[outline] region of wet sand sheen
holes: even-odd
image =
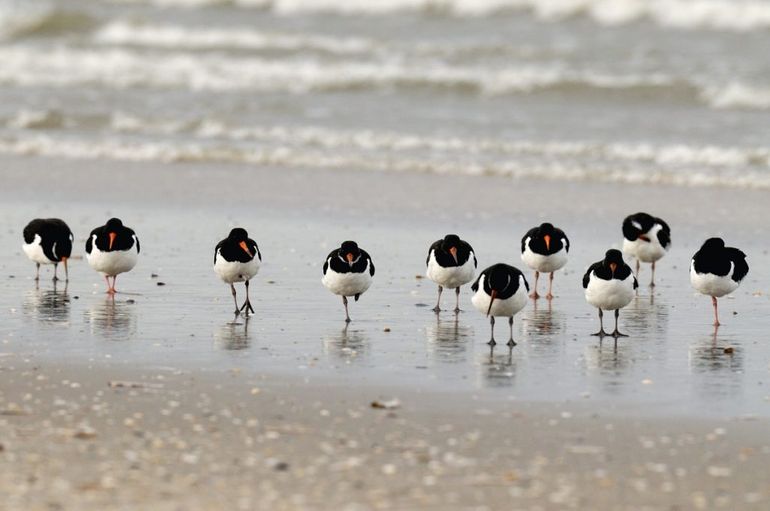
[[[768,349],[760,340],[767,327],[761,236],[767,207],[756,192],[552,183],[486,178],[413,176],[185,165],[111,164],[107,174],[101,163],[8,159],[3,164],[3,207],[8,227],[0,233],[2,246],[17,247],[24,222],[36,214],[65,216],[76,235],[76,255],[87,230],[114,214],[130,221],[143,243],[138,267],[118,282],[124,292],[113,301],[103,296],[102,282],[83,261],[73,260],[70,286],[54,290],[45,273],[37,290],[31,279],[34,269],[15,248],[0,255],[0,267],[7,276],[2,297],[0,427],[2,482],[15,493],[10,509],[40,509],[52,502],[74,509],[149,504],[160,510],[184,501],[189,509],[205,509],[222,502],[245,509],[413,508],[421,504],[460,510],[479,505],[532,507],[537,503],[607,506],[635,505],[763,509],[769,496],[759,480],[769,452],[763,436],[770,410],[766,389]],[[489,352],[487,320],[472,309],[465,289],[461,315],[430,313],[437,289],[419,276],[429,243],[454,230],[474,244],[481,267],[504,260],[522,268],[517,251],[521,234],[541,220],[544,202],[574,243],[570,262],[555,280],[556,300],[529,303],[515,324],[516,349]],[[649,207],[672,224],[674,247],[660,265],[654,295],[645,285],[650,275],[641,274],[642,293],[620,318],[632,338],[601,343],[587,334],[596,329],[595,311],[584,303],[580,281],[583,269],[619,239],[622,216]],[[748,252],[753,271],[733,300],[725,301],[725,326],[713,337],[708,300],[693,295],[686,278],[689,258],[705,236],[719,233]],[[265,264],[252,289],[256,316],[233,321],[229,291],[210,270],[214,245],[235,224],[243,224],[260,244]],[[350,309],[354,322],[344,329],[342,305],[320,285],[322,259],[341,239],[358,238],[378,265],[373,287]],[[370,401],[397,396],[403,407],[392,411],[370,410]],[[108,381],[142,381],[137,388],[109,388]],[[194,205],[179,184],[197,191]]]

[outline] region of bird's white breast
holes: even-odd
[[[128,250],[122,251],[117,250],[113,251],[104,252],[99,249],[96,244],[96,235],[92,235],[92,249],[90,254],[87,254],[87,259],[90,266],[95,270],[107,276],[114,276],[131,270],[136,264],[138,259],[137,242],[134,235],[134,244]]]
[[[241,282],[252,279],[258,272],[260,268],[259,258],[255,257],[250,261],[245,263],[236,261],[231,262],[224,259],[218,249],[216,259],[214,265],[214,270],[219,277],[225,282],[231,284],[237,282]]]
[[[333,270],[330,264],[322,280],[322,284],[333,293],[342,296],[353,296],[365,292],[370,286],[372,282],[372,278],[369,272],[369,268],[371,263],[367,260],[367,265],[363,273],[338,273]]]
[[[491,298],[484,290],[484,282],[485,276],[483,275],[479,278],[478,289],[471,299],[473,305],[481,312],[486,314],[489,309],[491,316],[498,316],[509,317],[513,316],[524,308],[528,299],[527,292],[523,277],[519,275],[519,286],[516,292],[510,297],[506,299],[495,299],[490,311],[489,306]]]
[[[661,224],[655,224],[648,232],[643,234],[651,240],[649,242],[639,239],[632,241],[624,238],[623,243],[623,252],[636,258],[642,262],[649,263],[654,262],[660,259],[665,255],[667,250],[660,242],[657,235],[662,229]]]
[[[468,259],[463,265],[450,267],[445,268],[438,264],[435,257],[435,251],[432,250],[430,254],[426,274],[429,279],[441,286],[452,289],[465,285],[473,280],[475,272],[475,266],[472,251]]]
[[[22,245],[22,249],[30,260],[39,264],[53,264],[57,261],[52,261],[45,255],[41,245],[42,240],[39,234],[36,234],[32,242],[28,244],[26,243]]]
[[[525,249],[521,256],[522,261],[530,268],[537,271],[547,273],[555,272],[565,266],[567,262],[566,240],[562,240],[563,246],[561,250],[553,254],[547,255],[543,255],[536,253],[530,249],[529,244],[531,238],[527,238],[525,242]]]
[[[588,286],[585,290],[585,296],[588,303],[598,308],[605,310],[614,310],[622,308],[629,304],[633,300],[634,294],[634,276],[631,272],[625,280],[612,279],[608,280],[600,279],[593,272],[590,274]]]
[[[692,261],[690,269],[690,277],[691,285],[699,292],[706,295],[716,297],[721,297],[730,294],[739,287],[739,283],[734,281],[732,277],[734,270],[734,266],[731,262],[731,269],[727,276],[719,276],[709,273],[696,273],[693,262]]]

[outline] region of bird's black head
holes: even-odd
[[[246,230],[238,227],[239,228],[234,228],[229,232],[228,238],[233,241],[239,242],[248,240],[248,234]]]
[[[554,230],[554,226],[550,223],[546,222],[544,223],[543,223],[539,226],[539,230],[541,235],[552,235]]]
[[[456,234],[447,234],[442,241],[441,248],[445,253],[449,253],[453,257],[456,264],[458,263],[457,254],[459,244],[461,240]]]
[[[121,220],[117,218],[110,218],[105,225],[108,231],[114,231],[123,227],[123,224]]]
[[[622,254],[619,250],[615,249],[611,249],[606,252],[603,262],[605,267],[609,267],[613,275],[619,266],[625,265]]]
[[[510,283],[510,277],[509,273],[498,267],[495,267],[490,270],[488,274],[488,282],[490,289],[499,292],[503,291]]]
[[[717,237],[713,237],[706,240],[702,246],[702,250],[708,251],[715,250],[719,250],[724,248],[725,246],[723,239]]]
[[[339,252],[340,256],[347,261],[349,265],[352,265],[355,260],[360,256],[361,252],[356,242],[347,240],[343,242],[340,247]]]

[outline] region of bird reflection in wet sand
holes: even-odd
[[[224,324],[215,334],[217,345],[226,350],[241,350],[249,348],[251,344],[251,337],[248,328],[251,317],[247,315],[240,316],[236,314],[233,320]]]
[[[37,281],[34,289],[28,292],[23,305],[24,311],[36,317],[39,321],[63,324],[68,324],[70,319],[70,298],[67,293],[67,285],[57,287],[56,281],[54,281],[53,289],[40,290]]]
[[[473,338],[473,329],[466,325],[461,325],[459,321],[459,317],[456,312],[452,319],[441,320],[437,313],[435,323],[431,322],[426,329],[426,337],[428,350],[434,359],[442,362],[451,363],[464,362],[468,357],[468,344]]]
[[[362,360],[368,352],[369,345],[368,338],[363,330],[351,328],[349,323],[346,323],[344,328],[337,333],[331,333],[324,336],[323,340],[324,350],[328,355],[341,360],[347,363],[351,363]]]
[[[601,384],[605,391],[612,394],[620,393],[623,387],[629,383],[627,373],[633,360],[633,345],[625,342],[618,343],[616,339],[600,339],[597,343],[586,346],[584,360],[586,372],[598,374],[601,378]]]
[[[480,365],[482,371],[482,375],[485,385],[491,387],[504,387],[513,385],[515,374],[515,366],[513,356],[513,352],[514,346],[497,346],[491,345],[488,354]]]
[[[689,352],[689,361],[692,372],[702,374],[709,377],[711,383],[710,387],[719,388],[721,393],[740,387],[740,378],[736,378],[736,374],[742,374],[744,369],[744,361],[743,350],[739,343],[718,338],[718,326],[716,326],[711,335],[691,344]]]
[[[106,340],[113,340],[117,341],[128,340],[136,334],[137,326],[137,318],[135,312],[134,300],[116,300],[114,295],[107,295],[103,301],[90,308],[86,313],[86,318],[93,334]]]

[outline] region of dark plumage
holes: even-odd
[[[563,230],[555,227],[550,223],[546,222],[529,230],[522,238],[521,243],[521,252],[524,253],[527,247],[526,243],[528,238],[530,238],[529,245],[530,250],[541,255],[551,255],[556,253],[565,248],[568,253],[571,246],[569,240]],[[545,236],[549,236],[549,240],[547,244]]]
[[[245,263],[251,261],[255,256],[261,261],[261,254],[257,244],[254,240],[249,238],[246,230],[242,228],[233,228],[230,232],[227,238],[223,239],[216,245],[214,255],[214,263],[216,264],[218,253],[225,260],[229,262],[240,262]]]
[[[590,280],[591,272],[600,279],[608,281],[613,279],[622,281],[628,278],[631,273],[631,268],[627,265],[623,259],[622,254],[619,250],[612,249],[607,251],[603,260],[593,263],[588,269],[583,277],[583,289],[587,288]],[[633,288],[637,290],[638,282],[634,276]],[[616,264],[615,270],[612,269],[611,264]]]
[[[657,234],[658,240],[663,247],[667,249],[671,243],[671,233],[670,228],[667,223],[663,220],[643,212],[639,212],[625,218],[622,228],[624,236],[628,241],[634,241],[649,231],[656,223],[661,225],[662,229]],[[634,223],[638,224],[642,228],[637,228]]]
[[[330,252],[323,266],[323,273],[325,276],[330,264],[332,270],[338,273],[363,273],[369,263],[369,274],[373,277],[376,271],[370,256],[366,251],[359,248],[356,242],[352,241],[346,241],[341,244],[341,247]],[[346,261],[353,261],[352,265]]]
[[[470,244],[461,239],[456,234],[448,234],[442,239],[435,241],[429,248],[428,254],[426,258],[426,266],[429,264],[431,251],[433,252],[437,263],[444,268],[463,266],[472,255],[475,267],[477,267],[477,262],[474,251]],[[451,250],[455,248],[455,255],[453,256]]]
[[[23,233],[25,244],[24,250],[28,257],[37,264],[36,280],[38,280],[40,264],[50,263],[55,265],[54,280],[58,280],[56,273],[59,263],[63,263],[65,267],[65,277],[68,281],[68,271],[67,260],[71,256],[74,237],[71,230],[65,222],[57,218],[50,218],[46,219],[34,219],[24,228]],[[36,245],[36,236],[39,236],[39,248],[45,259],[42,259]]]
[[[525,277],[521,271],[514,267],[503,263],[497,263],[484,270],[478,277],[471,287],[472,291],[477,292],[479,289],[479,282],[484,275],[484,281],[483,290],[487,295],[491,295],[492,291],[496,291],[496,299],[503,300],[510,298],[519,290],[520,282],[520,277],[522,278],[527,292],[529,289],[529,285]]]
[[[139,241],[132,229],[124,226],[121,220],[117,218],[110,218],[105,225],[96,228],[92,230],[87,240],[85,249],[88,254],[92,253],[93,236],[96,235],[95,243],[97,248],[102,252],[123,251],[131,249],[134,245],[134,240],[136,240],[137,253],[141,252]]]
[[[718,276],[727,276],[732,271],[731,279],[737,283],[741,282],[748,273],[749,269],[746,259],[746,254],[737,248],[730,247],[726,247],[724,241],[720,238],[710,238],[703,245],[693,256],[693,267],[696,273],[701,274],[712,274]]]

